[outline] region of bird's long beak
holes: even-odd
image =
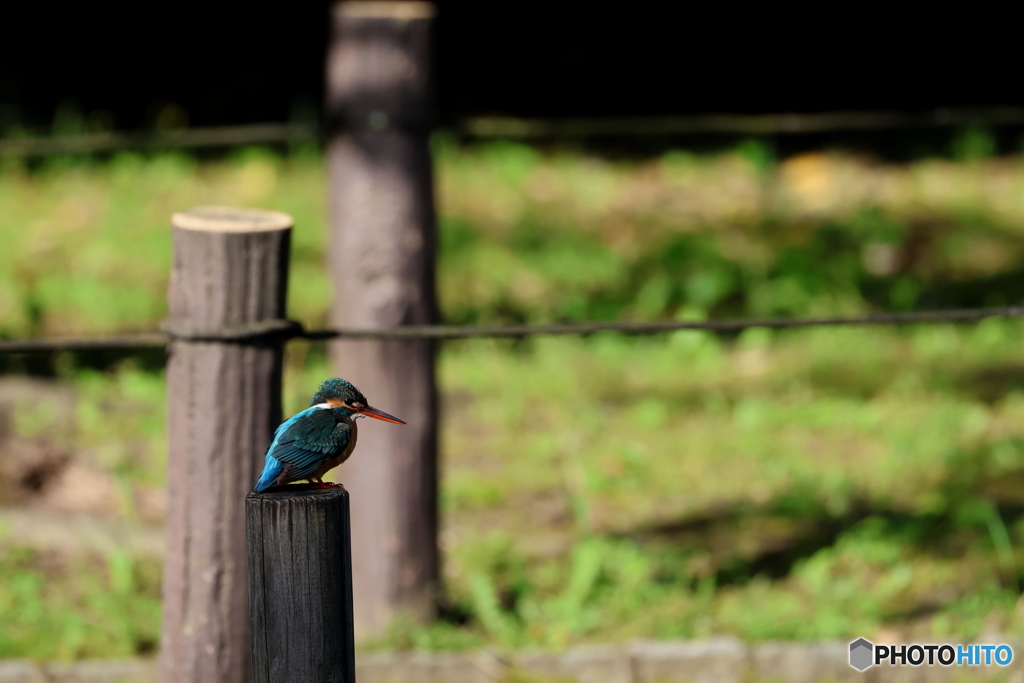
[[[388,422],[398,424],[406,424],[405,422],[391,415],[370,406],[367,406],[356,412],[358,414]]]

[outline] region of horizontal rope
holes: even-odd
[[[189,341],[222,342],[242,342],[273,338],[289,339],[304,334],[304,328],[298,321],[279,319],[270,319],[262,321],[247,323],[238,326],[212,330],[197,328],[179,321],[167,320],[160,323],[159,328],[168,338]]]
[[[306,331],[295,321],[267,321],[259,324],[217,331],[206,331],[192,334],[179,332],[176,336],[182,341],[235,342],[253,341],[262,337],[301,338],[312,341],[339,339],[409,340],[416,339],[449,340],[479,338],[516,338],[537,335],[586,335],[606,331],[644,335],[675,331],[700,330],[723,333],[755,328],[781,329],[815,327],[857,326],[971,322],[993,317],[1014,318],[1024,316],[1024,307],[960,309],[874,314],[863,316],[843,316],[796,318],[751,318],[699,321],[619,322],[600,322],[497,326],[465,326],[431,325],[408,326],[386,329],[349,329]],[[62,338],[15,340],[0,340],[0,353],[26,353],[68,350],[107,350],[162,347],[168,343],[171,335],[151,333],[101,338]]]
[[[993,107],[970,109],[940,109],[917,113],[893,111],[843,111],[801,114],[791,113],[745,115],[741,114],[717,114],[657,117],[618,117],[550,119],[522,119],[507,117],[485,117],[468,119],[461,124],[461,130],[471,137],[498,137],[523,139],[627,136],[642,135],[657,136],[712,134],[758,135],[783,135],[820,133],[842,131],[873,131],[927,129],[963,126],[972,124],[986,126],[1009,125],[1024,125],[1024,108],[1010,107]]]
[[[851,111],[744,115],[738,114],[716,114],[658,117],[602,117],[555,119],[525,119],[509,117],[484,117],[468,118],[454,124],[451,129],[470,138],[553,138],[719,134],[750,135],[782,135],[864,130],[870,131],[942,128],[974,124],[986,126],[1024,125],[1024,107],[990,107],[969,109],[941,109],[920,113],[889,111]],[[149,149],[227,147],[246,144],[277,143],[322,139],[325,133],[314,125],[264,123],[235,126],[196,128],[156,132],[109,132],[78,135],[0,139],[0,156],[28,156],[52,154],[106,152],[122,149]]]
[[[159,333],[141,333],[97,338],[75,338],[77,337],[14,340],[0,340],[0,353],[45,353],[66,350],[86,351],[93,350],[100,351],[130,349],[157,348],[166,346],[168,339],[166,335]]]
[[[159,132],[112,132],[78,135],[26,138],[0,139],[0,156],[29,156],[53,154],[103,152],[124,149],[152,149],[225,147],[250,144],[291,142],[317,139],[318,131],[314,126],[268,123],[264,124],[187,129]]]

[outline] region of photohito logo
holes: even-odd
[[[966,645],[934,644],[922,645],[918,644],[904,645],[875,645],[862,637],[850,643],[849,656],[849,665],[861,672],[872,666],[887,663],[891,666],[918,666],[922,665],[967,666],[1009,665],[1013,659],[1013,649],[1004,643],[999,645],[985,644]]]

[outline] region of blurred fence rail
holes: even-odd
[[[848,111],[813,113],[783,113],[750,115],[720,114],[656,117],[616,117],[549,119],[503,117],[481,117],[464,119],[450,128],[468,138],[502,138],[525,139],[633,136],[664,136],[705,134],[760,135],[786,135],[834,132],[930,129],[974,125],[991,126],[1024,125],[1024,107],[990,107],[969,109],[945,108],[917,113],[890,111]],[[78,135],[0,139],[0,156],[35,156],[53,154],[104,152],[125,149],[155,149],[229,147],[239,145],[320,140],[323,133],[314,125],[265,123],[237,126],[198,128],[158,132],[109,132]]]
[[[678,331],[708,331],[718,333],[731,333],[753,328],[784,329],[816,327],[894,325],[973,322],[988,318],[1011,318],[1024,317],[1024,306],[954,309],[846,316],[792,318],[744,318],[703,321],[597,322],[494,326],[413,325],[387,329],[333,329],[306,331],[296,321],[284,321],[261,332],[250,327],[190,333],[145,333],[107,337],[0,340],[0,353],[45,353],[67,350],[108,350],[163,347],[174,337],[202,341],[253,341],[265,336],[280,339],[305,339],[311,341],[323,341],[331,339],[424,339],[447,340],[482,338],[515,338],[539,335],[585,335],[603,332],[644,335]]]
[[[290,142],[316,139],[318,133],[316,127],[291,124],[268,123],[239,126],[200,128],[158,132],[135,132],[121,133],[111,132],[49,137],[10,138],[0,140],[0,156],[33,156],[53,154],[104,152],[126,149],[159,149],[182,148],[225,147],[249,144]]]
[[[738,134],[743,135],[806,134],[839,131],[869,131],[955,127],[969,125],[1024,125],[1024,108],[998,107],[981,109],[939,109],[922,113],[912,113],[889,111],[849,111],[797,114],[788,113],[751,115],[719,114],[689,116],[551,119],[522,119],[502,117],[488,117],[469,119],[463,123],[462,130],[471,137],[545,138],[644,135]]]

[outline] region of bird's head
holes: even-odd
[[[370,406],[365,397],[357,388],[348,381],[338,378],[332,378],[323,381],[311,401],[310,407],[317,407],[339,411],[347,416],[364,416],[398,424],[406,424],[404,421]]]

